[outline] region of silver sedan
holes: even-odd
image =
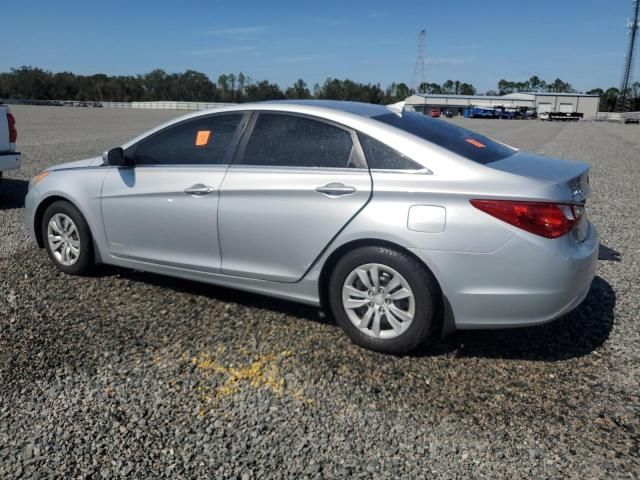
[[[438,119],[378,106],[350,102],[298,101],[239,105],[187,115],[160,126],[98,157],[52,167],[33,178],[26,200],[26,217],[31,236],[63,273],[81,274],[102,263],[206,282],[329,308],[339,324],[355,343],[374,350],[397,353],[413,349],[429,337],[460,329],[497,328],[543,324],[575,308],[586,296],[594,275],[599,244],[596,231],[585,216],[585,202],[590,191],[587,164],[526,153]]]

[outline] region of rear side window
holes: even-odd
[[[485,164],[500,160],[515,154],[516,150],[486,137],[444,121],[431,118],[415,112],[402,112],[402,114],[391,113],[378,116],[373,118],[381,122],[401,129],[477,163]]]
[[[392,148],[359,131],[358,136],[366,157],[369,168],[374,169],[397,170],[419,170],[425,168]]]
[[[356,167],[357,158],[350,133],[338,127],[314,120],[297,116],[282,114],[269,114],[261,113],[258,117],[241,163],[247,165],[295,167],[312,167],[339,168]]]
[[[132,153],[136,165],[205,165],[229,163],[235,136],[243,116],[242,114],[232,114],[206,117],[180,124],[169,128],[137,144]]]

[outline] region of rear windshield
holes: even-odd
[[[500,160],[515,154],[516,150],[486,137],[444,121],[431,118],[422,114],[413,112],[402,112],[401,114],[389,113],[372,118],[410,133],[473,161],[478,163],[485,164]]]

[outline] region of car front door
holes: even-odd
[[[236,160],[228,170],[221,188],[219,216],[219,229],[222,260],[222,274],[286,282],[294,282],[300,279],[335,236],[367,203],[371,194],[371,178],[355,133],[346,128],[305,116],[268,112],[254,113]]]
[[[132,167],[111,168],[105,177],[101,197],[103,220],[110,253],[117,257],[180,268],[218,273],[220,269],[220,252],[218,240],[217,221],[220,185],[233,155],[242,129],[248,117],[241,113],[230,113],[197,118],[173,125],[140,141],[124,153],[135,162]]]

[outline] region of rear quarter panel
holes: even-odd
[[[468,200],[475,198],[522,198],[523,194],[532,199],[544,198],[554,191],[553,185],[491,170],[479,164],[480,170],[456,171],[440,174],[436,170],[433,174],[372,171],[373,191],[371,201],[343,231],[336,241],[343,243],[360,238],[377,238],[397,243],[407,248],[484,253],[495,251],[516,233],[515,229],[473,207]],[[413,231],[408,228],[409,209],[415,205],[426,205],[439,206],[445,209],[445,225],[441,232],[430,233]]]
[[[555,191],[554,185],[494,170],[479,164],[463,169],[455,168],[450,164],[439,170],[435,164],[433,174],[372,171],[373,193],[370,202],[343,230],[310,273],[309,278],[316,278],[329,255],[337,249],[351,242],[363,240],[380,240],[393,243],[411,251],[420,251],[420,258],[434,274],[446,295],[449,288],[446,271],[439,260],[445,252],[449,259],[452,254],[488,256],[502,247],[519,234],[517,229],[473,207],[468,200],[475,198],[518,198],[543,199]],[[445,224],[443,230],[431,233],[410,230],[408,226],[410,208],[416,205],[436,206],[445,208]]]

